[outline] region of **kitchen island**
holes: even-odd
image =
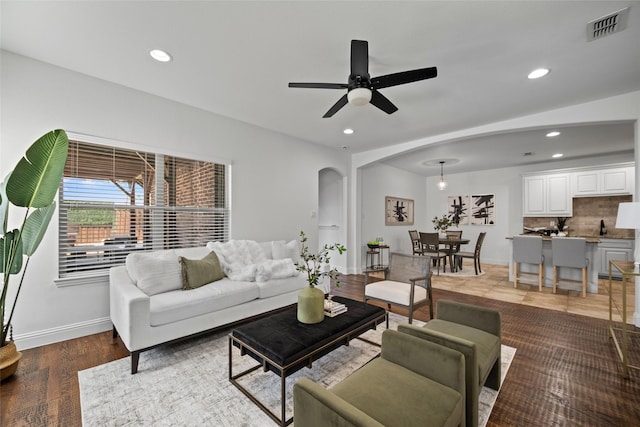
[[[597,259],[599,238],[593,237],[585,237],[587,243],[586,256],[589,262],[587,270],[588,274],[587,279],[587,292],[592,293],[598,293],[598,284],[599,264]],[[544,262],[543,264],[544,278],[543,286],[553,288],[553,268],[551,242],[554,237],[543,236],[543,250]],[[581,280],[582,277],[580,269],[566,268],[561,267],[558,269],[560,277],[577,280]],[[509,247],[509,280],[513,282],[514,267],[513,260],[513,243]],[[519,267],[521,271],[537,273],[537,265],[523,264]],[[557,288],[564,289],[569,289],[570,286],[559,282]],[[513,237],[507,237],[508,240],[513,241]],[[583,237],[581,236],[570,236],[573,237]],[[577,286],[570,288],[577,289]]]

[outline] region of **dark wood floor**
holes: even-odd
[[[640,371],[632,371],[629,379],[622,378],[614,347],[608,336],[607,322],[598,319],[434,289],[434,299],[450,299],[499,309],[502,314],[503,343],[517,348],[516,355],[500,392],[488,424],[495,426],[640,426]],[[119,340],[114,343],[111,338],[111,331],[23,351],[23,357],[16,375],[1,384],[1,401],[0,426],[81,426],[81,419],[77,372],[97,365],[128,356],[128,352]],[[342,285],[335,293],[356,299],[362,299],[364,283],[361,275],[343,276]],[[424,307],[415,316],[421,320],[429,320],[428,308]],[[640,339],[633,342],[635,354],[640,355]]]

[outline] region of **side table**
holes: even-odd
[[[640,271],[635,266],[633,261],[613,260],[609,260],[609,279],[608,283],[609,303],[609,325],[610,333],[623,366],[623,374],[624,378],[628,378],[629,374],[629,369],[640,369],[640,366],[630,365],[628,350],[630,337],[634,335],[640,336],[640,331],[629,330],[634,327],[627,324],[627,291],[629,285],[634,286],[634,278],[640,276]],[[621,305],[614,298],[613,284],[612,279],[614,270],[619,271],[622,275],[621,290]],[[621,317],[621,326],[617,326],[613,319],[613,313],[614,307]],[[621,336],[621,343],[618,339],[615,331],[619,331]]]
[[[389,251],[390,247],[387,245],[379,245],[377,246],[368,246],[367,255],[365,266],[367,270],[384,270],[388,267],[389,257]],[[386,258],[387,262],[385,264],[385,250],[386,252]]]

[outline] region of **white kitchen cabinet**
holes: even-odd
[[[620,260],[633,261],[634,241],[633,239],[600,238],[600,242],[598,245],[598,253],[597,260],[600,269],[598,269],[600,277],[608,277],[609,267],[609,260]],[[619,278],[622,276],[619,272],[613,271],[613,276]]]
[[[572,192],[574,197],[589,196],[616,195],[633,194],[634,190],[634,186],[635,170],[633,166],[627,167],[616,167],[577,171],[572,174]]]
[[[572,216],[572,200],[570,188],[571,176],[569,173],[553,173],[555,174],[533,175],[523,176],[523,215],[531,217],[550,216],[548,217],[565,216]]]

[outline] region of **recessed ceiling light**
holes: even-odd
[[[561,153],[556,153],[552,155],[552,158],[559,158],[563,156],[563,154]]]
[[[158,49],[154,49],[149,52],[149,53],[152,58],[160,62],[168,62],[172,60],[172,58],[170,54],[162,50]]]
[[[558,131],[552,131],[548,133],[547,132],[546,137],[547,137],[551,138],[560,135],[560,132]]]
[[[529,79],[536,79],[542,77],[546,75],[550,72],[550,70],[545,68],[538,68],[540,69],[533,70],[528,76]]]
[[[344,129],[343,132],[345,134],[350,135],[354,133],[354,130],[350,128],[346,128],[348,129]]]

